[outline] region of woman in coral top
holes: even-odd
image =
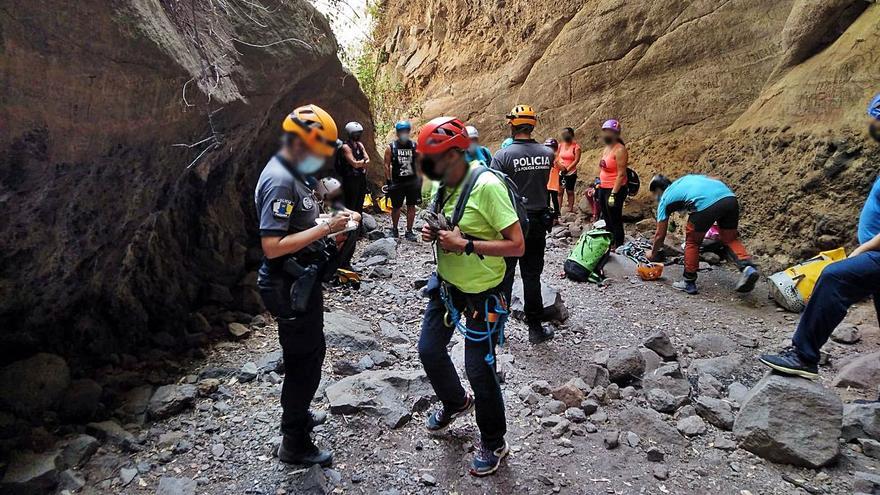
[[[604,122],[602,126],[602,139],[605,145],[599,167],[600,184],[597,190],[597,197],[607,229],[613,234],[613,249],[624,243],[624,232],[622,216],[623,205],[627,195],[627,174],[628,152],[621,137],[621,125],[615,118]]]
[[[563,131],[562,136],[562,142],[559,143],[558,159],[560,167],[560,196],[567,192],[567,203],[569,212],[574,211],[574,194],[577,177],[577,169],[581,156],[581,150],[580,146],[574,139],[574,129],[570,127],[566,127]]]

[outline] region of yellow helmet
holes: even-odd
[[[295,108],[284,120],[282,127],[285,132],[293,133],[302,138],[308,148],[314,153],[329,157],[334,154],[338,133],[337,126],[330,114],[316,105],[306,105]]]
[[[512,126],[527,125],[535,126],[537,122],[536,112],[530,105],[516,105],[506,117]]]

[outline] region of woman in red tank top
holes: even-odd
[[[577,169],[581,156],[581,150],[580,146],[574,139],[574,129],[570,127],[565,127],[562,133],[562,140],[559,144],[560,184],[560,200],[567,194],[569,212],[574,211],[574,194],[577,177]]]
[[[624,243],[624,233],[622,215],[623,206],[627,193],[627,176],[628,152],[623,141],[620,136],[621,126],[617,120],[612,119],[605,122],[602,127],[602,138],[604,145],[603,155],[599,165],[599,173],[600,183],[597,194],[602,213],[602,217],[606,223],[606,227],[613,235],[613,249]]]

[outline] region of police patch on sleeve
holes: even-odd
[[[294,207],[292,201],[285,199],[277,199],[272,202],[272,208],[273,216],[277,218],[282,218],[286,219],[290,217],[293,212]]]

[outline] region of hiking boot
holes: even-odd
[[[544,326],[542,323],[538,322],[528,323],[529,342],[532,344],[539,344],[550,340],[554,338],[555,332],[552,328]]]
[[[766,365],[775,371],[787,375],[803,377],[809,379],[814,379],[818,377],[818,367],[814,364],[810,364],[801,359],[794,349],[787,349],[776,355],[762,355],[759,359],[760,362]]]
[[[447,411],[445,406],[442,406],[428,417],[426,424],[426,428],[431,431],[439,431],[444,429],[450,425],[454,420],[461,416],[468,414],[474,408],[474,400],[472,396],[466,394],[466,400],[464,405],[460,408],[454,411]]]
[[[479,477],[491,475],[496,472],[499,467],[501,462],[509,453],[509,444],[505,441],[503,446],[497,449],[489,449],[480,445],[475,452],[474,457],[470,470],[470,474]]]
[[[672,285],[675,289],[686,292],[687,294],[694,295],[698,293],[698,290],[695,281],[687,280],[681,280],[676,282]]]
[[[290,464],[307,465],[312,465],[316,464],[326,468],[332,465],[333,458],[331,452],[318,449],[314,444],[308,434],[303,434],[301,439],[297,439],[292,436],[284,435],[281,443],[278,448],[277,454],[280,461]]]
[[[398,239],[400,235],[399,232],[400,231],[396,228],[391,228],[389,232],[389,237],[396,239]]]
[[[416,242],[417,240],[416,234],[410,229],[409,229],[404,233],[404,238],[408,241]]]
[[[327,413],[322,411],[309,411],[309,419],[307,425],[307,429],[310,431],[316,427],[322,425],[327,421],[328,417]]]
[[[741,293],[747,293],[753,290],[759,278],[759,274],[756,268],[750,266],[746,266],[741,273],[741,275],[735,287],[735,291]]]

